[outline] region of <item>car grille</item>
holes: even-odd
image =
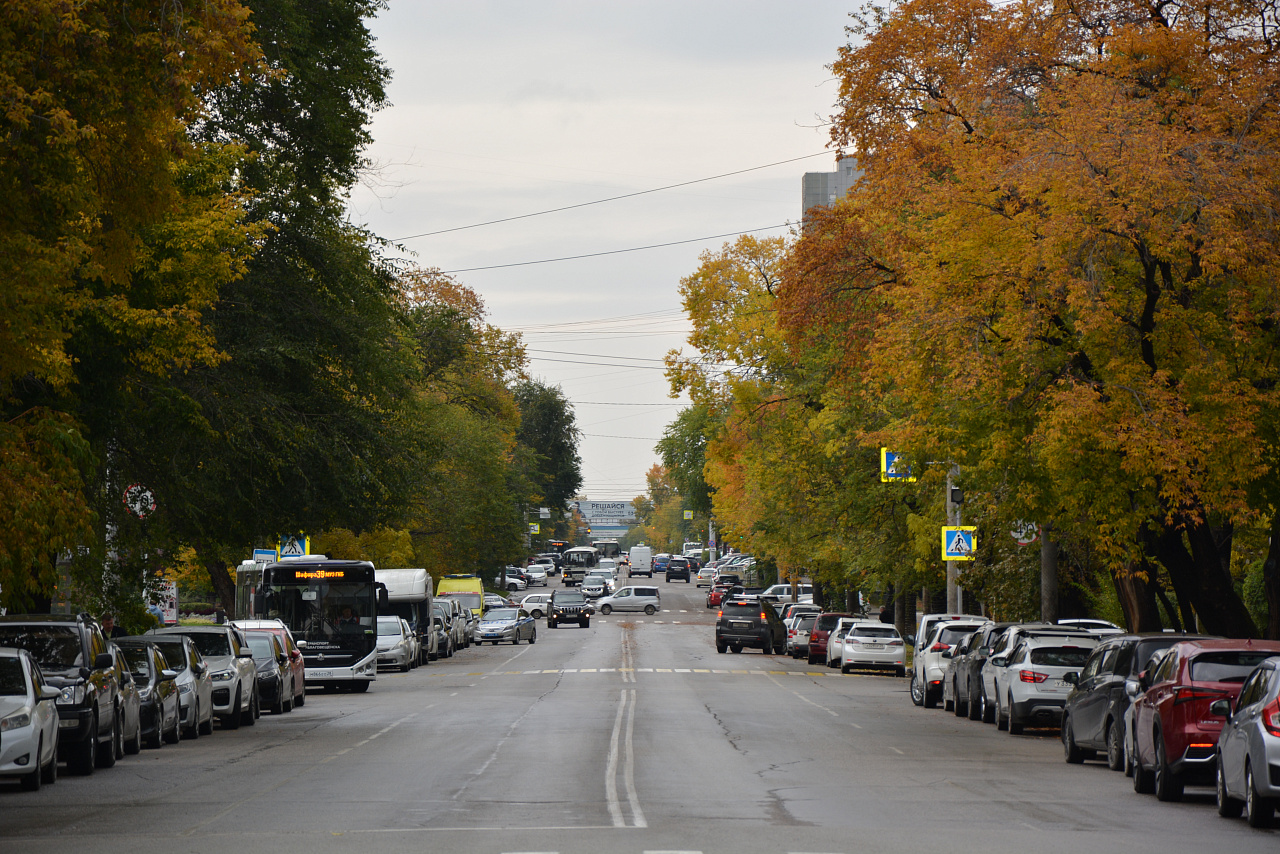
[[[215,705],[226,705],[230,703],[230,688],[220,688],[214,690],[212,693],[212,700]]]

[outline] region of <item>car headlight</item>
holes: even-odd
[[[58,704],[78,705],[84,701],[86,694],[86,689],[84,683],[76,683],[76,684],[63,687],[57,702]]]
[[[183,695],[192,693],[194,688],[194,684],[190,682],[186,682],[179,684],[179,693]]]
[[[235,671],[231,670],[226,670],[212,674],[211,681],[218,682],[231,681],[235,676]]]
[[[0,732],[4,732],[31,726],[31,716],[29,710],[25,709],[19,712],[0,719]]]

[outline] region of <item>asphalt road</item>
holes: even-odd
[[[33,854],[74,850],[148,852],[546,852],[1036,852],[1271,852],[1280,851],[1280,830],[1259,831],[1216,815],[1210,789],[1190,789],[1183,804],[1164,804],[1133,793],[1128,780],[1097,762],[1068,767],[1052,731],[1013,736],[944,712],[911,706],[905,679],[867,674],[846,676],[779,656],[716,654],[701,589],[659,582],[665,610],[654,616],[595,617],[589,629],[539,627],[536,645],[475,647],[407,674],[384,673],[366,695],[310,694],[306,706],[283,716],[264,715],[255,726],[132,756],[87,778],[65,776],[36,794],[0,783],[0,851]]]

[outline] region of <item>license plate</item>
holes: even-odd
[[[739,622],[735,621],[730,623],[733,628],[740,629],[748,629],[752,628],[752,623],[748,622]]]
[[[866,649],[872,649],[877,650],[884,649],[884,645],[880,643],[864,643],[860,645]]]
[[[308,674],[314,678],[328,678],[332,676],[332,671],[317,671],[313,670]]]
[[[1054,687],[1059,688],[1071,688],[1072,686],[1070,682],[1059,680],[1054,682]]]

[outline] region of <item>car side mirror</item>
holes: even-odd
[[[1003,667],[1007,665],[1008,661],[1006,656],[997,656],[989,659],[989,661],[994,667]]]
[[[1062,680],[1072,685],[1078,685],[1079,681],[1079,672],[1069,672],[1062,675]]]
[[[1210,713],[1217,716],[1227,718],[1231,717],[1231,701],[1226,699],[1219,699],[1210,704],[1209,709]]]
[[[289,663],[289,657],[284,654],[280,654],[277,659],[278,663],[285,665]]]
[[[941,657],[944,658],[949,659],[954,657],[954,652],[952,649],[948,649],[941,652]]]
[[[1125,681],[1124,689],[1126,695],[1131,701],[1135,700],[1142,695],[1143,691],[1139,680],[1130,679]]]
[[[59,689],[49,686],[41,686],[39,694],[38,701],[47,701],[56,700],[61,696],[61,692]]]
[[[237,654],[236,658],[247,658],[252,659],[253,655],[251,651],[243,650]]]
[[[160,681],[165,682],[172,681],[176,679],[178,675],[177,671],[170,669],[165,669],[161,671],[161,677]]]
[[[207,666],[201,663],[196,663],[192,668],[193,672],[198,676],[202,675],[208,670]]]
[[[94,669],[112,669],[115,665],[114,657],[109,653],[99,653],[94,660]]]
[[[307,648],[307,641],[302,639],[296,639],[295,644],[299,650],[303,650]]]

